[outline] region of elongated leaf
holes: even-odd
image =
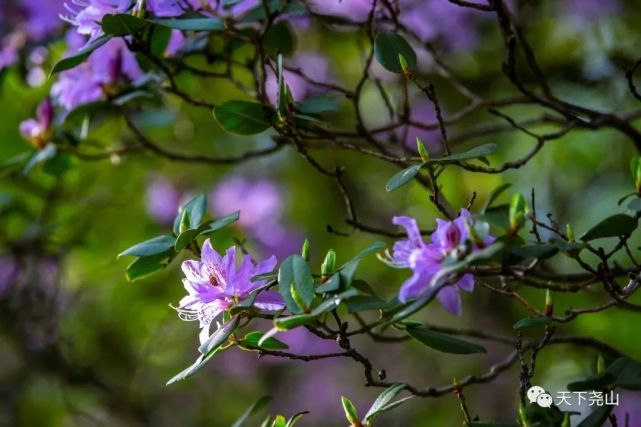
[[[220,347],[206,355],[200,355],[196,361],[190,366],[176,375],[167,382],[166,385],[170,385],[180,381],[182,381],[194,375],[200,371],[214,355],[220,352]]]
[[[354,279],[356,271],[360,262],[364,257],[377,251],[385,247],[383,242],[378,241],[368,247],[340,267],[338,271],[340,282],[340,287],[344,290],[351,286],[352,282]]]
[[[636,198],[630,202],[627,207],[627,209],[635,214],[641,214],[641,198]]]
[[[199,347],[199,351],[204,355],[208,354],[215,350],[223,344],[236,329],[239,323],[239,316],[235,316],[223,325],[216,331]]]
[[[176,238],[174,247],[177,252],[181,251],[181,250],[190,245],[198,234],[198,229],[190,229],[183,232]]]
[[[484,353],[486,352],[485,348],[477,344],[469,342],[443,334],[435,332],[419,326],[409,326],[406,330],[410,336],[419,342],[429,347],[442,352],[454,354],[463,354]]]
[[[396,174],[387,182],[386,187],[386,191],[390,192],[395,190],[403,186],[413,179],[419,172],[423,165],[424,164],[417,164],[409,167]]]
[[[195,229],[199,227],[205,214],[207,205],[206,197],[204,194],[200,194],[195,197],[186,204],[183,209],[188,212],[189,218],[189,224],[191,229]]]
[[[243,343],[252,347],[258,347],[263,348],[269,350],[284,350],[289,348],[288,345],[274,338],[270,337],[264,340],[259,344],[260,341],[264,334],[263,332],[257,331],[247,333],[243,339]]]
[[[443,164],[475,159],[481,159],[489,155],[494,154],[497,150],[497,144],[485,144],[474,148],[466,152],[461,153],[453,154],[440,158],[431,159],[425,164],[438,163]]]
[[[356,425],[360,424],[358,413],[353,403],[345,396],[341,396],[341,400],[342,406],[344,410],[345,416],[348,421],[352,425]]]
[[[230,427],[242,427],[247,420],[253,415],[265,407],[271,402],[272,398],[269,396],[263,396],[252,404]]]
[[[547,325],[551,323],[551,319],[544,317],[528,317],[519,320],[513,325],[513,329],[518,330],[535,327]]]
[[[311,314],[299,314],[297,315],[281,318],[274,320],[274,324],[277,331],[286,331],[297,327],[302,325],[311,324],[315,322],[318,316]],[[261,339],[259,342],[261,346],[265,339]]]
[[[292,255],[284,260],[279,269],[278,279],[280,292],[289,311],[295,314],[300,313],[311,306],[314,296],[314,280],[308,265],[306,261],[299,255]]]
[[[176,239],[170,236],[162,235],[137,244],[125,250],[118,255],[118,257],[125,256],[131,256],[146,257],[167,252],[173,248]]]
[[[104,33],[113,36],[125,36],[134,34],[139,32],[149,25],[146,21],[129,14],[105,14],[101,22],[101,27]]]
[[[340,105],[335,95],[323,94],[308,98],[302,101],[295,103],[295,107],[298,112],[305,114],[318,114],[326,112],[335,112],[340,111]]]
[[[346,302],[347,308],[350,313],[354,313],[363,311],[374,310],[386,310],[392,308],[395,304],[392,302],[388,302],[381,299],[375,296],[363,295],[353,297]]]
[[[374,54],[377,61],[386,69],[395,73],[403,73],[399,57],[402,55],[410,70],[415,69],[417,60],[416,53],[407,41],[401,36],[391,31],[389,32],[382,32],[377,35],[374,42]]]
[[[382,409],[392,401],[398,394],[402,392],[406,385],[400,382],[399,384],[395,384],[384,390],[377,398],[366,414],[363,420],[366,423],[370,423]]]
[[[304,415],[310,413],[307,411],[303,411],[294,415],[288,420],[286,425],[284,426],[287,427],[293,427]]]
[[[240,211],[237,211],[224,217],[218,219],[208,224],[206,228],[199,233],[200,235],[209,234],[221,229],[230,224],[235,222],[239,220],[240,215]]]
[[[221,105],[214,108],[214,116],[216,120],[222,128],[229,132],[244,135],[253,135],[264,131],[272,126],[272,119],[274,112],[272,108],[263,104],[245,101],[228,101]]]
[[[493,190],[492,191],[489,195],[487,200],[483,206],[481,210],[482,213],[486,211],[488,208],[492,206],[492,205],[500,195],[508,189],[512,185],[509,183],[504,183],[498,187]]]
[[[70,69],[74,68],[86,60],[92,52],[104,45],[112,38],[108,35],[103,35],[71,56],[66,57],[56,63],[51,71],[51,75]]]
[[[616,214],[605,219],[593,227],[580,237],[580,240],[585,241],[589,241],[601,238],[626,236],[632,233],[637,228],[637,219],[625,214]]]
[[[171,260],[171,255],[166,253],[138,258],[128,265],[126,272],[127,279],[132,282],[141,279],[165,268]]]

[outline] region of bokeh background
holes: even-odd
[[[178,259],[168,269],[139,282],[127,283],[124,272],[129,261],[115,256],[134,243],[168,231],[178,205],[200,191],[208,194],[209,213],[213,218],[241,209],[241,221],[215,234],[214,244],[220,251],[240,240],[252,254],[283,257],[298,250],[305,237],[312,243],[312,262],[319,265],[327,249],[336,249],[340,263],[380,237],[357,231],[345,238],[328,232],[327,225],[349,232],[343,202],[333,182],[317,173],[291,147],[267,157],[232,166],[185,164],[142,154],[89,161],[70,157],[64,172],[37,167],[26,174],[9,166],[13,158],[31,150],[18,131],[19,123],[30,116],[51,87],[48,72],[64,50],[64,40],[53,38],[49,52],[24,50],[19,64],[3,68],[0,77],[0,159],[3,163],[0,187],[0,426],[187,426],[196,425],[227,426],[261,395],[272,395],[271,413],[312,412],[299,423],[303,426],[345,426],[339,396],[348,395],[363,414],[380,390],[365,388],[361,368],[348,359],[305,363],[263,357],[233,349],[217,357],[196,377],[167,388],[164,383],[196,358],[197,325],[180,321],[171,307],[184,295]],[[629,92],[623,70],[641,55],[640,11],[637,2],[618,0],[512,1],[550,82],[562,97],[598,109],[621,112],[640,108]],[[549,144],[525,167],[499,175],[476,175],[451,167],[443,176],[444,192],[455,207],[464,207],[473,191],[479,194],[474,210],[480,207],[491,190],[506,181],[525,194],[535,187],[539,213],[551,212],[560,223],[571,223],[578,234],[603,217],[618,211],[616,200],[633,189],[628,166],[635,147],[618,132],[577,130]],[[442,0],[417,1],[428,13],[415,18],[457,76],[482,96],[496,97],[516,94],[501,72],[502,44],[495,21],[479,12],[457,8]],[[356,208],[364,222],[392,231],[391,216],[401,214],[414,215],[425,229],[433,226],[437,214],[423,189],[414,184],[388,194],[384,184],[397,170],[378,161],[321,147],[314,152],[323,163],[346,166],[345,183],[355,196]],[[221,130],[208,112],[167,97],[162,108],[148,109],[137,118],[147,134],[176,151],[231,155],[270,145],[270,132],[253,137],[233,136]],[[509,353],[509,347],[491,346],[487,355],[456,356],[436,353],[414,342],[375,344],[363,337],[354,341],[393,380],[439,386],[471,374],[479,374]],[[353,85],[362,72],[363,34],[308,24],[293,26],[297,37],[296,52],[287,60],[346,85]],[[512,323],[528,314],[513,301],[479,290],[463,296],[463,317],[452,316],[435,303],[416,317],[436,325],[472,328],[512,336]],[[558,329],[562,332],[592,336],[633,357],[641,358],[638,315],[613,310],[584,316]],[[567,383],[595,371],[596,352],[556,345],[541,352],[535,382],[549,390],[564,390]],[[516,366],[488,385],[472,385],[465,393],[471,412],[487,420],[514,421],[518,399],[518,370]],[[379,420],[381,426],[459,426],[462,418],[454,395],[433,399],[415,399]],[[494,163],[521,156],[533,141],[519,132],[508,131],[470,139],[464,137],[468,131],[502,122],[483,110],[449,129],[456,152],[491,141],[500,145]],[[386,298],[395,295],[409,272],[391,269],[372,256],[364,261],[358,273]],[[229,83],[185,76],[180,84],[210,100],[244,99],[248,96]],[[92,121],[90,138],[102,148],[132,137],[117,118]],[[446,113],[458,111],[463,102],[436,74],[430,56],[419,54],[420,70],[434,80]],[[333,351],[336,346],[296,329],[281,338],[300,354]],[[366,121],[372,125],[385,123],[386,111],[373,85],[364,94]],[[641,399],[633,394],[621,394],[619,411],[629,411],[633,426],[641,425]],[[599,296],[555,295],[557,309],[599,303]],[[517,120],[535,119],[543,113],[538,106],[519,105],[505,110]],[[412,129],[409,136],[421,136],[431,152],[438,155],[438,134]],[[417,95],[415,114],[424,122],[433,119],[433,109]],[[380,79],[397,101],[399,95],[395,77],[378,68]],[[330,121],[347,128],[352,124],[348,103]],[[360,13],[345,0],[325,5],[339,13]],[[524,288],[523,294],[542,309],[545,294]],[[572,272],[572,265],[560,259],[557,268]],[[533,126],[532,130],[543,131],[551,127]],[[2,0],[0,10],[12,3]]]

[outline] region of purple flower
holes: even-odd
[[[80,105],[103,99],[109,94],[114,93],[119,82],[123,79],[133,80],[144,74],[139,67],[134,54],[129,51],[124,41],[120,38],[113,38],[103,46],[91,54],[87,61],[74,68],[61,73],[59,80],[52,87],[52,95],[61,106],[68,110]]]
[[[329,74],[329,64],[326,57],[317,54],[305,53],[295,58],[288,64],[297,69],[305,76],[313,81],[320,82],[326,82]],[[310,83],[299,74],[288,70],[283,70],[283,76],[285,81],[291,90],[292,96],[295,101],[299,101],[321,92],[318,87]],[[266,91],[268,99],[275,105],[277,103],[278,91],[278,80],[276,75],[268,68],[266,83]]]
[[[265,280],[252,282],[251,278],[256,275],[273,271],[277,263],[275,256],[254,265],[249,255],[244,256],[240,267],[236,266],[237,247],[230,247],[223,257],[214,250],[208,238],[203,244],[201,257],[201,261],[189,260],[183,262],[182,269],[185,275],[183,283],[188,295],[181,299],[177,310],[182,320],[198,320],[202,329],[200,336],[201,342],[209,336],[209,328],[213,320],[220,314],[249,297],[251,292],[266,284]],[[254,301],[254,306],[264,311],[276,311],[282,309],[284,305],[279,294],[275,291],[267,290],[258,293]]]
[[[473,23],[474,18],[483,15],[471,9],[458,6],[447,1],[433,0],[401,0],[401,8],[400,21],[414,32],[424,41],[432,41],[441,38],[446,47],[452,50],[460,50],[472,47],[476,41],[476,33]]]
[[[159,17],[173,17],[182,15],[187,11],[198,8],[199,4],[198,0],[187,1],[189,0],[147,0],[147,7],[150,12]]]
[[[132,0],[72,0],[72,3],[65,3],[65,7],[69,13],[62,18],[77,28],[78,33],[89,36],[91,41],[102,33],[100,22],[106,14],[112,14],[125,13],[132,5]]]
[[[43,147],[48,141],[51,136],[51,131],[54,112],[52,103],[50,98],[48,97],[43,101],[41,102],[36,111],[36,118],[28,119],[20,123],[19,131],[24,138],[35,146],[39,148]]]
[[[310,8],[314,13],[328,15],[343,17],[352,21],[361,22],[366,20],[371,10],[373,2],[372,0],[311,0],[309,3]]]
[[[0,39],[0,70],[1,70],[14,64],[18,60],[19,52],[26,42],[26,40],[23,33],[19,32],[7,34],[7,36]]]
[[[270,180],[251,180],[238,176],[231,176],[220,183],[212,192],[209,198],[210,202],[210,210],[218,216],[223,216],[236,211],[242,211],[238,224],[256,239],[262,251],[276,254],[279,259],[299,249],[304,238],[290,226],[283,223],[283,193],[281,187],[276,183]]]
[[[466,254],[465,243],[469,239],[466,222],[473,224],[473,220],[467,210],[463,209],[458,217],[452,221],[437,219],[437,229],[431,236],[431,243],[426,243],[423,239],[415,219],[404,216],[393,217],[393,223],[405,228],[409,238],[395,243],[393,249],[393,253],[387,262],[395,267],[412,269],[413,275],[402,285],[399,295],[399,300],[404,303],[409,299],[430,296],[434,289],[431,283],[436,274],[443,268],[443,263],[447,258],[459,259]],[[462,311],[460,296],[458,288],[471,292],[474,286],[474,280],[472,274],[466,274],[451,278],[454,282],[450,285],[443,287],[438,291],[437,298],[446,310],[455,315],[460,315]],[[486,236],[480,246],[485,246],[491,244],[495,239],[490,236]],[[478,250],[479,246],[472,243],[471,251]]]
[[[62,22],[59,15],[64,12],[64,3],[60,0],[22,0],[21,5],[26,17],[24,25],[30,39],[35,40],[39,40],[45,37],[61,27]]]
[[[148,215],[160,224],[171,224],[176,216],[182,197],[181,193],[169,180],[162,176],[155,176],[150,179],[146,190],[145,205]]]

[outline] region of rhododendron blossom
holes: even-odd
[[[410,299],[422,297],[428,297],[439,288],[431,283],[443,267],[443,262],[449,258],[458,259],[465,255],[467,249],[476,250],[493,242],[494,238],[490,236],[485,237],[480,244],[471,242],[466,223],[473,224],[473,220],[469,212],[463,209],[458,217],[452,221],[437,219],[437,229],[431,234],[431,242],[426,243],[423,239],[415,219],[405,216],[398,216],[393,218],[394,224],[402,226],[406,229],[409,239],[398,241],[394,244],[393,253],[387,262],[397,267],[410,269],[414,272],[411,277],[403,283],[399,296],[400,301],[405,302]],[[474,287],[474,279],[471,273],[451,278],[452,284],[440,288],[436,296],[446,310],[454,315],[460,315],[462,311],[459,288],[471,293]],[[468,248],[464,247],[468,243]]]
[[[202,343],[209,335],[209,328],[214,319],[225,311],[248,298],[252,292],[260,288],[266,284],[266,280],[251,281],[251,278],[257,275],[270,272],[275,268],[277,261],[274,256],[255,264],[249,255],[243,255],[240,267],[236,266],[237,250],[234,245],[222,256],[213,248],[208,238],[202,246],[201,260],[187,260],[182,263],[182,268],[184,275],[183,283],[188,295],[181,299],[177,311],[183,320],[198,320],[202,330],[200,336]],[[282,309],[284,305],[281,297],[276,291],[264,290],[257,294],[253,302],[254,307],[267,311],[276,311]]]

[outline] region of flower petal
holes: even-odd
[[[201,263],[195,260],[186,260],[182,263],[181,267],[186,279],[191,282],[199,283],[202,282],[207,282],[208,280],[207,278],[202,276],[201,271],[201,267],[202,267]]]
[[[222,263],[222,258],[219,253],[215,250],[211,244],[210,239],[207,239],[203,244],[201,251],[201,259],[203,263],[210,264],[218,265]]]
[[[457,283],[458,286],[462,289],[468,292],[472,292],[474,289],[474,279],[473,275],[469,274],[464,274],[461,278]]]
[[[419,247],[425,244],[424,243],[421,234],[415,219],[407,216],[396,216],[392,218],[395,225],[399,225],[405,228],[408,235],[410,241],[415,245]]]
[[[259,309],[267,311],[276,311],[280,310],[284,308],[284,304],[282,298],[278,292],[272,291],[263,291],[257,295],[254,304]]]
[[[439,301],[446,310],[451,313],[455,315],[460,316],[462,312],[461,300],[459,292],[458,287],[453,285],[449,285],[444,287],[438,292],[437,297]]]

